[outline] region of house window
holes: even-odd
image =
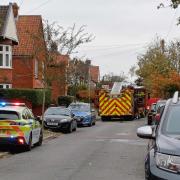
[[[38,60],[35,60],[35,64],[34,68],[35,78],[38,78]]]
[[[12,68],[12,50],[11,46],[7,45],[0,45],[0,68]]]
[[[8,89],[12,88],[12,84],[0,84],[0,89]]]

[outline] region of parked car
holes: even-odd
[[[43,138],[43,134],[41,126],[41,124],[38,119],[36,119],[30,109],[25,106],[25,104],[21,103],[10,103],[0,102],[0,145],[6,145],[22,147],[24,149],[28,151],[30,151],[32,146],[36,145],[39,146],[42,144]]]
[[[147,124],[150,125],[151,125],[153,120],[153,116],[155,115],[156,107],[156,103],[152,103],[150,107],[149,111],[147,115]]]
[[[95,110],[91,108],[90,104],[88,103],[84,103],[78,102],[76,103],[71,103],[69,107],[69,108],[74,115],[77,121],[77,125],[80,126],[89,126],[89,127],[96,124],[96,117]]]
[[[67,133],[71,133],[72,131],[76,131],[77,125],[76,119],[74,117],[71,113],[69,109],[64,107],[51,107],[47,109],[44,114],[44,126],[45,128],[54,129],[60,130]]]
[[[166,100],[158,100],[157,102],[152,104],[150,111],[148,114],[148,125],[152,125],[155,121],[155,118],[158,113],[158,111],[159,107],[164,106],[166,104]]]
[[[176,92],[173,98],[168,100],[161,115],[160,116],[160,120],[158,124],[153,126],[145,126],[137,129],[137,135],[141,138],[149,139],[148,149],[147,154],[145,160],[145,176],[146,180],[155,180],[160,179],[175,180],[179,180],[180,178],[180,103],[179,94],[180,93]]]

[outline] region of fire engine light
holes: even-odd
[[[24,143],[24,139],[23,138],[19,138],[18,141],[18,143],[23,145]]]

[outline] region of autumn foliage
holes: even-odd
[[[143,83],[143,84],[151,94],[152,98],[153,97],[167,98],[172,97],[173,93],[178,90],[180,91],[180,44],[178,41],[174,42],[172,42],[168,45],[164,46],[166,44],[158,39],[156,41],[149,46],[146,52],[138,57],[138,66],[137,75],[142,79]]]

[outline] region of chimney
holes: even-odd
[[[13,3],[12,5],[13,9],[14,17],[17,21],[18,18],[18,16],[19,6],[16,4],[18,3]]]

